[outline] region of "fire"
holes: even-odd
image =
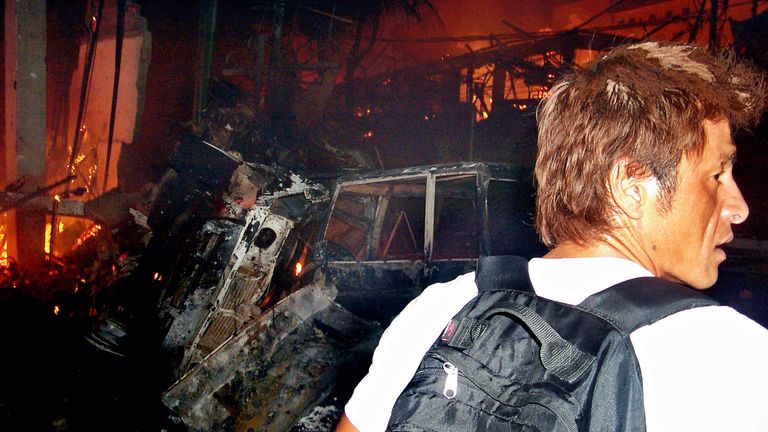
[[[46,223],[45,231],[44,250],[46,254],[51,254],[51,245],[50,243],[52,230],[52,226],[50,222]],[[57,226],[57,233],[59,234],[64,231],[64,221],[59,219]]]
[[[155,272],[153,276],[153,280],[156,281],[161,282],[163,278],[162,279],[162,275],[157,272]]]
[[[81,218],[61,215],[59,215],[56,220],[55,244],[51,245],[52,226],[50,220],[46,222],[45,226],[44,241],[44,252],[59,257],[67,251],[76,249],[82,246],[89,239],[97,235],[103,227],[90,221]],[[73,236],[80,233],[77,239]],[[57,235],[64,234],[61,236]]]
[[[74,248],[79,247],[89,239],[95,236],[99,233],[102,228],[99,224],[93,224],[88,230],[84,231],[76,241]]]
[[[50,254],[51,248],[51,244],[50,240],[52,229],[51,223],[46,223],[45,229],[44,244],[44,250],[46,254]]]
[[[1,223],[0,224],[0,238],[3,240],[0,240],[0,266],[5,267],[9,266],[8,255],[7,227],[7,218],[4,213],[0,218]]]
[[[60,312],[60,306],[58,305],[54,305],[53,311],[54,315],[58,315]]]
[[[294,272],[295,276],[299,276],[301,273],[303,269],[303,265],[302,262],[297,262],[295,265],[295,267]]]
[[[367,131],[364,135],[365,138],[369,138],[373,136],[374,134],[374,132],[372,131]]]

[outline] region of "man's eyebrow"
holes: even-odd
[[[737,155],[736,150],[733,150],[733,151],[726,154],[722,157],[721,161],[721,165],[722,167],[731,166],[735,165],[735,164],[737,160]]]

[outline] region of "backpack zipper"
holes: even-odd
[[[446,357],[434,351],[430,351],[426,355],[435,359],[443,362],[443,370],[446,375],[446,381],[444,386],[443,395],[448,399],[452,399],[456,396],[458,389],[458,381],[459,369]],[[538,405],[554,414],[565,427],[569,431],[574,432],[578,431],[577,425],[566,420],[567,416],[548,406],[539,403]],[[501,401],[477,384],[471,377],[464,373],[460,374],[466,379],[476,388],[498,402],[505,403]],[[439,373],[437,368],[430,368],[419,372],[430,374]],[[446,394],[453,389],[453,397]]]
[[[458,368],[453,364],[449,362],[443,362],[443,369],[446,374],[446,379],[443,391],[443,395],[448,399],[453,399],[457,395],[458,385]]]

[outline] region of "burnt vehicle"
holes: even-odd
[[[329,430],[338,418],[344,403],[367,368],[373,350],[384,328],[405,305],[431,283],[446,281],[473,269],[480,255],[516,254],[530,257],[543,251],[533,231],[533,189],[529,171],[508,164],[466,163],[351,174],[333,178],[322,176],[311,182],[294,176],[290,187],[263,192],[249,208],[233,213],[239,216],[206,221],[198,232],[183,267],[164,288],[159,307],[166,331],[162,346],[172,363],[176,380],[163,394],[163,401],[190,430]]]
[[[506,165],[475,163],[414,168],[343,179],[337,184],[332,208],[320,243],[324,272],[339,290],[335,301],[359,316],[385,324],[427,285],[450,280],[473,269],[478,256],[505,254],[533,255],[541,250],[533,229],[533,201],[532,182],[523,169]]]

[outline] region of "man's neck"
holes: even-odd
[[[579,244],[571,242],[565,242],[550,250],[543,258],[579,258],[602,257],[611,257],[627,259],[640,265],[653,273],[653,269],[644,264],[643,260],[631,253],[631,248],[625,248],[622,243],[609,240],[597,241],[586,244]]]

